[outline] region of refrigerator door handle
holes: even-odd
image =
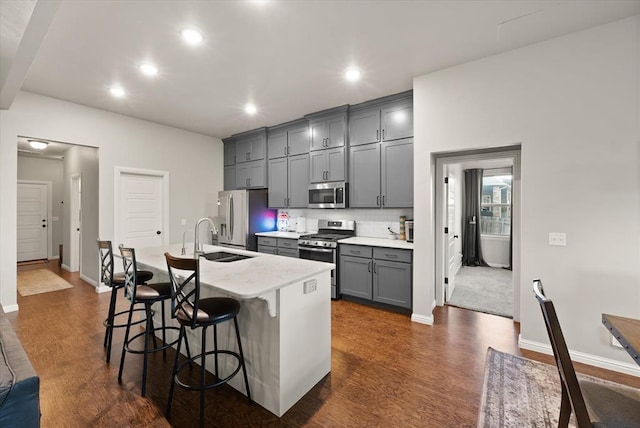
[[[229,219],[230,227],[229,234],[230,232],[229,240],[231,241],[233,240],[234,224],[234,204],[232,195],[230,193],[229,198],[229,213],[230,211]]]

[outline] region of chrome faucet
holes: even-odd
[[[185,241],[186,234],[190,231],[186,230],[183,232],[182,243],[181,255],[185,255],[186,254]]]
[[[201,254],[203,254],[202,247],[199,241],[199,227],[202,222],[207,221],[209,222],[212,228],[217,235],[218,231],[213,221],[209,217],[205,217],[198,220],[195,227],[194,248],[194,258],[197,258]]]

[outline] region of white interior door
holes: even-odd
[[[48,188],[47,184],[35,184],[19,183],[17,189],[17,262],[42,259],[47,259],[49,217],[48,216]]]
[[[117,238],[121,244],[135,248],[150,247],[163,245],[165,238],[165,211],[165,180],[164,176],[122,172],[120,174],[118,211],[115,216],[119,224]]]
[[[81,237],[82,229],[81,224],[82,220],[81,203],[82,199],[81,188],[81,174],[74,174],[71,178],[70,201],[70,243],[68,268],[72,272],[79,272],[81,263],[80,257],[81,253]]]
[[[458,252],[456,249],[456,241],[459,237],[459,233],[456,226],[456,179],[454,173],[449,171],[445,186],[446,204],[446,221],[448,233],[445,234],[446,249],[445,262],[446,260],[445,273],[445,278],[447,278],[447,283],[445,287],[445,300],[449,300],[455,288],[455,277],[459,268],[458,258]]]

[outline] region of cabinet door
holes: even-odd
[[[333,148],[336,147],[341,147],[345,146],[346,136],[346,114],[345,114],[331,118],[326,121],[326,127],[327,147]]]
[[[319,120],[310,122],[310,129],[311,137],[310,150],[321,150],[325,148],[325,143],[327,136],[326,122],[323,120]]]
[[[250,172],[249,177],[249,187],[256,188],[263,188],[267,186],[267,181],[266,166],[265,161],[257,161],[251,162],[249,168]]]
[[[235,165],[236,161],[235,162],[236,154],[236,148],[235,143],[230,142],[224,144],[224,166],[226,166]]]
[[[412,292],[411,281],[411,264],[386,261],[382,261],[375,259],[373,261],[373,299],[374,301],[407,308],[411,308],[411,297]]]
[[[275,247],[260,245],[258,245],[258,252],[262,253],[266,253],[270,254],[277,255],[278,251],[279,250]]]
[[[395,140],[404,138],[413,137],[413,108],[411,103],[409,104],[403,103],[405,104],[395,105],[381,110],[382,132],[382,137],[383,141]]]
[[[264,133],[259,135],[241,138],[236,141],[236,163],[238,163],[264,159],[266,142]]]
[[[326,151],[322,150],[323,151],[314,151],[310,153],[310,172],[309,174],[311,183],[325,182],[327,167],[327,160]]]
[[[288,155],[291,156],[309,153],[310,147],[309,128],[307,124],[290,129],[288,133]]]
[[[350,166],[349,170],[350,184],[350,207],[357,208],[379,207],[381,202],[380,199],[380,144],[369,144],[350,148]]]
[[[365,110],[352,114],[349,120],[349,135],[350,145],[353,146],[371,143],[380,141],[380,109],[373,109],[371,110]]]
[[[330,149],[326,150],[327,164],[327,172],[325,175],[326,180],[331,181],[345,181],[345,150],[343,146],[338,148]]]
[[[287,173],[288,163],[288,159],[286,158],[273,159],[269,161],[268,176],[268,204],[270,208],[283,208],[287,207],[287,184],[288,178]]]
[[[250,171],[247,163],[241,163],[236,165],[236,175],[235,184],[237,189],[241,189],[249,187],[249,177]]]
[[[340,256],[340,293],[343,294],[372,300],[372,259],[347,256]]]
[[[288,157],[288,166],[289,170],[288,179],[288,206],[291,208],[308,208],[309,174],[309,154],[304,154],[302,155]]]
[[[381,184],[382,206],[391,208],[404,207],[413,207],[413,139],[406,139],[390,142],[383,142],[381,145]]]
[[[231,165],[229,166],[224,166],[224,190],[236,190],[236,165]]]
[[[281,158],[287,156],[287,134],[286,130],[283,130],[272,133],[269,133],[267,141],[268,157],[270,159]]]

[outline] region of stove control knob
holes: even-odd
[[[328,242],[324,242],[323,245],[325,247],[329,246],[330,244]]]

